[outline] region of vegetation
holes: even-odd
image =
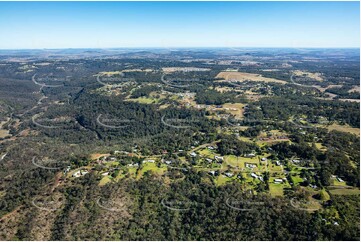
[[[175,51],[169,54],[152,50],[124,53],[108,58],[106,54],[94,59],[73,49],[75,56],[54,61],[51,56],[44,59],[36,53],[18,54],[14,62],[12,53],[0,56],[0,130],[8,134],[0,139],[0,240],[354,240],[359,241],[360,137],[359,103],[343,101],[359,97],[359,53],[347,49],[338,51],[336,56],[326,50],[312,50],[305,52],[284,49],[278,50],[284,58],[276,57],[268,50],[257,50],[247,53],[234,54],[222,49],[209,50]],[[226,73],[236,70],[254,79],[237,82],[215,78],[221,72]],[[298,70],[303,70],[308,73],[322,73],[323,81],[303,76],[295,80],[303,86],[293,84],[289,77]],[[97,75],[124,79],[121,83],[99,82]],[[279,82],[256,81],[258,75],[283,81]],[[305,60],[317,56],[317,65]],[[241,60],[244,56],[251,60],[247,65]],[[328,98],[326,93],[333,93],[336,97]],[[293,65],[284,65],[285,61]]]

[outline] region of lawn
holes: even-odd
[[[216,185],[219,186],[224,185],[228,182],[230,182],[234,179],[225,176],[223,175],[219,175],[215,180]]]
[[[156,174],[160,174],[160,175],[165,173],[167,169],[168,168],[164,165],[160,166],[162,167],[157,167],[157,164],[155,163],[146,163],[141,166],[143,166],[141,170],[140,170],[138,174],[137,179],[140,179],[146,171],[151,171]]]
[[[285,188],[291,188],[291,186],[286,182],[284,182],[280,184],[275,184],[274,182],[274,178],[271,178],[269,182],[269,186],[270,192],[272,196],[282,196],[284,195],[283,190]]]
[[[283,196],[283,188],[286,187],[282,184],[278,184],[270,183],[269,185],[269,189],[272,196]]]
[[[342,187],[347,186],[346,182],[345,181],[341,182],[339,181],[335,178],[331,178],[331,184],[334,186],[344,186]]]
[[[283,171],[283,166],[278,166],[275,164],[274,164],[270,161],[268,161],[268,168],[269,172],[274,173],[282,173]]]
[[[198,151],[200,155],[205,156],[203,157],[211,158],[213,159],[215,155],[214,152],[213,152],[207,148],[203,149],[202,149]]]
[[[296,185],[303,182],[303,179],[298,175],[294,176],[292,176],[292,179],[294,183],[294,185]]]
[[[228,156],[224,156],[225,162],[225,163],[231,165],[229,166],[238,168],[242,169],[245,168],[245,164],[242,160],[241,162],[241,157],[237,157],[233,155],[226,155]]]
[[[109,182],[111,182],[112,181],[110,176],[105,176],[100,180],[99,185],[99,186],[103,186]]]

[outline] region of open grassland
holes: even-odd
[[[315,80],[321,82],[323,81],[322,74],[320,73],[314,73],[298,70],[294,71],[293,74],[297,76],[301,76],[314,79]]]
[[[91,160],[95,160],[100,158],[101,157],[107,157],[111,155],[108,153],[103,154],[101,153],[93,153],[95,154],[91,154],[90,157]]]
[[[339,101],[348,102],[355,102],[360,103],[360,99],[339,99]]]
[[[160,99],[158,99],[150,97],[138,97],[140,98],[131,99],[127,99],[124,101],[137,102],[143,104],[154,104],[159,103]]]
[[[354,86],[353,88],[348,91],[350,93],[355,92],[359,92],[360,94],[360,86]]]
[[[342,125],[334,123],[334,124],[327,126],[327,128],[329,131],[334,130],[345,132],[351,133],[356,135],[359,136],[360,136],[360,129],[358,128],[354,128],[348,125]]]
[[[212,69],[206,68],[189,67],[165,67],[161,69],[163,70],[163,72],[167,73],[178,72],[182,72],[199,71],[209,71]]]
[[[217,78],[221,78],[228,82],[232,82],[239,81],[241,82],[246,81],[267,82],[273,82],[278,83],[285,84],[288,82],[272,78],[263,77],[262,75],[258,74],[249,73],[241,72],[221,72],[215,77]]]
[[[351,189],[345,188],[342,188],[338,189],[333,189],[328,191],[333,195],[358,195],[360,194],[360,190],[356,188],[349,188]]]
[[[0,138],[4,138],[10,135],[8,130],[2,129],[0,129]]]
[[[236,118],[240,119],[244,117],[243,112],[244,114],[244,109],[243,109],[245,105],[241,103],[226,103],[222,105],[222,109],[228,113],[235,115]]]
[[[100,72],[99,75],[103,76],[107,76],[110,77],[108,76],[118,75],[122,73],[122,71],[112,71],[108,72]]]
[[[0,138],[5,138],[5,137],[10,135],[9,132],[10,131],[6,129],[2,129],[3,125],[5,125],[10,119],[9,117],[7,121],[4,121],[0,122]]]
[[[99,72],[98,75],[104,76],[108,76],[108,77],[116,75],[118,75],[129,72],[151,72],[155,70],[152,69],[125,69],[127,70],[115,71],[109,71]]]

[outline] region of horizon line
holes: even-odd
[[[321,49],[360,49],[360,45],[359,47],[346,47],[344,46],[340,47],[336,46],[330,47],[287,47],[289,46],[281,47],[274,47],[270,46],[268,47],[246,46],[236,46],[232,47],[220,46],[212,46],[208,47],[196,46],[192,46],[188,47],[184,46],[164,47],[157,46],[151,47],[145,47],[140,46],[136,47],[67,47],[45,48],[0,48],[0,51],[5,50],[58,50],[79,49],[97,49],[101,50],[114,49],[171,49],[175,48],[184,49],[196,49],[194,48],[211,49],[219,48],[228,49],[236,48],[245,49],[249,48],[268,49]]]

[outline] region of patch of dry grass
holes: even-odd
[[[314,79],[315,80],[321,82],[323,81],[322,73],[313,73],[299,70],[295,70],[294,72],[293,70],[293,74],[297,76],[302,76]]]
[[[263,77],[263,76],[259,74],[240,72],[221,72],[215,77],[224,79],[224,81],[228,82],[232,82],[241,81],[239,82],[247,81],[266,82],[273,82],[278,83],[285,84],[288,82],[272,78]]]
[[[354,134],[358,136],[360,136],[360,129],[358,128],[354,128],[348,125],[344,125],[336,124],[334,122],[334,124],[327,126],[327,128],[329,131],[334,130],[340,131],[342,132],[346,132]]]

